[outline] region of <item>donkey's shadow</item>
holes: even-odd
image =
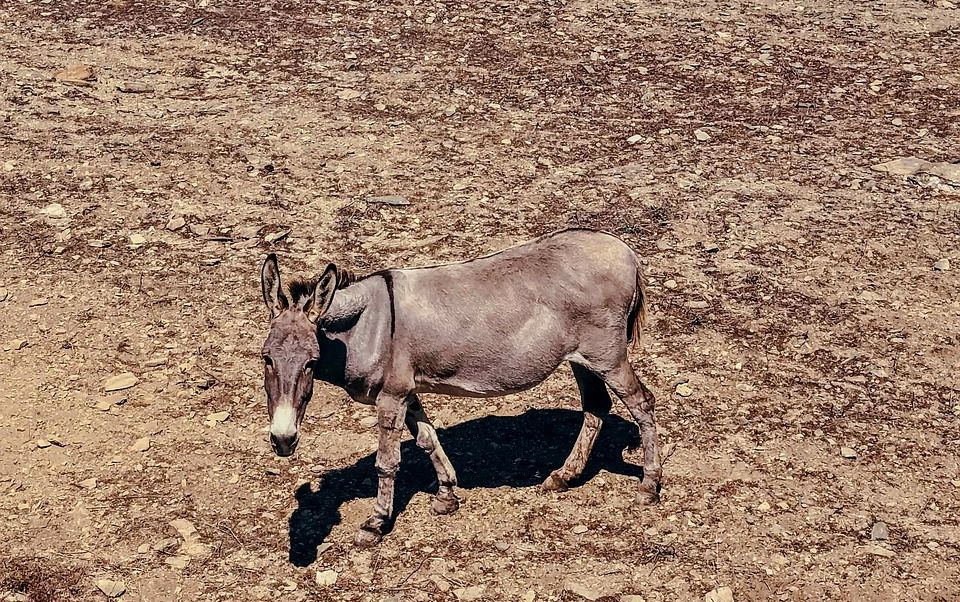
[[[456,469],[460,488],[530,487],[541,484],[549,473],[562,465],[581,427],[583,414],[578,411],[559,409],[535,409],[518,416],[489,416],[438,430],[439,441]],[[318,547],[341,520],[340,506],[351,500],[375,497],[376,490],[375,454],[370,454],[349,466],[328,472],[321,477],[315,489],[305,483],[296,492],[298,507],[289,518],[290,560],[295,566],[308,566],[316,560]],[[642,467],[623,462],[622,453],[625,448],[635,446],[640,441],[636,424],[611,414],[606,419],[582,477],[571,485],[576,486],[595,476],[601,469],[620,474],[642,477]],[[400,515],[417,492],[436,492],[436,473],[425,453],[410,440],[402,443],[402,462],[395,489],[395,515]]]

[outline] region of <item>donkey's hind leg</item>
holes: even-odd
[[[603,380],[583,366],[570,362],[580,392],[584,414],[583,425],[572,450],[561,468],[551,473],[543,483],[543,489],[550,491],[560,491],[566,489],[570,481],[577,478],[583,473],[593,446],[601,428],[603,420],[608,414],[612,406],[612,402]]]
[[[659,455],[659,445],[654,414],[655,399],[653,394],[637,377],[624,353],[614,369],[600,373],[606,383],[626,405],[631,415],[638,424],[640,429],[644,460],[644,474],[638,498],[642,503],[653,504],[658,503],[662,470]]]
[[[459,500],[455,493],[454,489],[457,485],[457,474],[439,442],[436,431],[425,412],[419,400],[414,394],[408,398],[408,408],[405,420],[407,427],[416,440],[417,445],[428,454],[435,468],[439,487],[438,492],[431,505],[433,511],[438,514],[449,514],[455,512],[459,507]]]

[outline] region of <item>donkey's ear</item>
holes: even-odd
[[[266,259],[263,264],[261,272],[261,283],[263,298],[266,305],[270,313],[271,319],[275,318],[280,312],[288,308],[289,304],[287,298],[282,292],[281,285],[278,262],[276,255],[272,253]]]
[[[338,283],[338,275],[336,265],[330,262],[318,281],[314,291],[314,295],[307,303],[304,308],[305,313],[310,321],[316,323],[322,318],[329,308],[332,302]]]

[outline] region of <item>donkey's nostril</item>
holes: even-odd
[[[270,438],[272,448],[278,456],[284,457],[292,455],[296,448],[299,441],[299,436],[296,434],[289,436],[278,436],[271,433]]]

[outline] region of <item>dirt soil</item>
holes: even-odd
[[[0,544],[0,600],[101,600],[122,581],[122,600],[699,600],[727,586],[736,600],[960,600],[960,182],[928,173],[886,174],[870,167],[903,156],[950,163],[960,161],[960,10],[953,0],[868,2],[584,1],[409,2],[198,0],[21,0],[4,4],[0,26]],[[372,413],[331,387],[317,387],[297,455],[281,460],[270,452],[259,355],[267,318],[259,293],[259,264],[268,251],[279,253],[286,276],[316,274],[330,260],[359,272],[469,258],[571,224],[617,232],[640,253],[649,282],[652,319],[632,360],[656,393],[662,441],[672,444],[660,506],[637,507],[638,458],[621,452],[637,435],[621,404],[605,426],[586,478],[565,494],[544,493],[537,486],[568,452],[580,424],[576,388],[567,366],[531,392],[494,400],[425,399],[463,484],[460,513],[439,518],[429,511],[433,469],[407,437],[395,529],[376,550],[359,550],[351,540],[373,505],[375,432],[361,421]],[[129,371],[138,382],[118,393],[105,393],[106,380]],[[408,206],[370,202],[381,195],[402,195]]]

